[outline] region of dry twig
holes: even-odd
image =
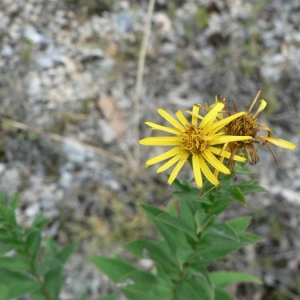
[[[139,125],[140,113],[139,115],[140,107],[140,100],[142,88],[143,80],[143,76],[145,63],[145,59],[151,30],[151,22],[155,4],[155,0],[149,0],[148,11],[145,24],[144,33],[141,49],[139,57],[138,67],[136,79],[136,83],[134,99],[134,134],[136,142],[136,146],[134,150],[136,166],[137,171],[139,169],[140,159],[140,150],[138,142],[139,138]]]
[[[104,157],[123,165],[125,167],[129,168],[130,166],[126,160],[107,151],[97,147],[88,144],[82,143],[73,139],[64,137],[59,135],[43,131],[43,130],[31,127],[25,124],[1,117],[1,121],[5,124],[9,126],[36,133],[43,136],[50,138],[50,139],[65,143],[76,146],[79,146]]]

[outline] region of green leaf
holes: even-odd
[[[246,273],[238,272],[212,272],[211,274],[210,272],[212,282],[218,287],[223,288],[224,288],[235,282],[249,282],[253,283],[262,284],[262,281],[258,278],[252,275]]]
[[[206,279],[206,276],[202,275],[204,276],[199,276],[192,278],[186,279],[181,282],[175,286],[176,290],[176,300],[190,299],[197,300],[214,300],[214,293],[212,289]]]
[[[114,294],[111,294],[99,297],[99,298],[96,299],[98,300],[118,300],[120,296],[120,295],[116,293],[112,293]]]
[[[181,231],[187,234],[196,241],[198,240],[198,238],[194,231],[194,229],[188,226],[187,223],[180,219],[176,217],[174,217],[168,214],[163,212],[164,213],[159,214],[156,218],[164,223],[176,228]]]
[[[195,214],[194,218],[196,222],[197,228],[197,234],[198,234],[202,231],[203,231],[205,227],[206,227],[210,224],[214,222],[216,218],[216,216],[208,214],[206,214],[203,210],[199,209],[198,209]]]
[[[8,300],[19,297],[38,289],[40,287],[40,283],[39,282],[32,279],[26,279],[25,281],[17,283],[13,283],[9,285],[5,286],[1,286],[0,292],[1,298],[1,300]]]
[[[236,300],[235,298],[226,291],[220,288],[215,288],[214,293],[215,291],[215,299],[218,300],[218,299],[223,300]]]
[[[124,245],[123,248],[140,258],[149,258],[156,262],[162,266],[167,265],[170,267],[174,267],[178,264],[177,263],[173,256],[169,255],[171,254],[165,250],[160,243],[156,241],[146,240],[135,240],[137,241],[130,242]]]
[[[54,256],[56,256],[59,252],[60,250],[56,243],[54,242],[53,238],[49,236],[46,241],[46,243],[45,247],[46,251],[50,253]]]
[[[14,195],[11,197],[10,198],[8,201],[8,209],[12,211],[15,211],[18,206],[19,195],[15,194],[17,195]]]
[[[43,289],[42,287],[38,289],[30,292],[30,300],[48,300],[50,296],[46,297],[44,287]]]
[[[187,261],[190,256],[194,251],[189,247],[181,246],[176,249],[176,256],[180,266],[181,271],[183,268],[184,263]]]
[[[189,191],[193,189],[191,188],[193,188],[191,184],[185,180],[181,181],[180,181],[177,179],[176,178],[172,184],[172,186],[174,186],[177,191]],[[166,176],[169,178],[169,175]]]
[[[184,233],[173,226],[171,226],[162,221],[157,219],[156,217],[161,214],[165,214],[165,212],[155,207],[147,205],[143,204],[145,205],[141,205],[141,207],[146,214],[152,221],[156,226],[164,238],[170,249],[173,253],[175,253],[175,249],[180,245],[186,245],[187,241],[184,235]]]
[[[254,244],[262,241],[262,238],[254,234],[246,232],[244,232],[240,234],[240,237],[243,238],[243,241],[248,242],[250,244]]]
[[[240,187],[236,187],[232,186],[231,188],[231,192],[230,193],[234,201],[239,203],[246,207],[247,207],[247,203],[245,198],[244,195],[239,188]]]
[[[11,238],[11,232],[7,230],[0,228],[0,242],[2,239],[6,239]]]
[[[26,245],[29,252],[32,256],[35,259],[39,251],[41,242],[41,232],[39,231],[34,231],[27,237],[26,241]]]
[[[0,268],[4,268],[8,269],[12,271],[27,271],[31,270],[31,266],[29,261],[27,257],[20,256],[17,256],[13,257],[0,257]],[[0,277],[1,279],[1,275]]]
[[[55,269],[62,268],[62,265],[63,266],[61,261],[55,258],[51,258],[47,257],[49,258],[45,258],[44,262],[43,262],[37,266],[36,273],[42,275],[47,273],[51,270]]]
[[[195,201],[200,203],[204,203],[210,205],[212,204],[210,200],[205,197],[200,198],[200,193],[199,189],[193,188],[192,190],[186,191],[177,191],[172,193],[177,196],[178,196],[180,200],[191,201]]]
[[[235,241],[240,241],[239,237],[236,231],[232,228],[226,223],[218,223],[220,224],[215,224],[209,227],[205,232],[206,235],[217,235],[219,239],[221,237],[234,240]]]
[[[32,279],[28,276],[19,272],[9,270],[1,267],[0,270],[0,272],[1,284],[8,285],[8,286],[12,284],[19,284],[23,282],[32,282]]]
[[[243,231],[249,226],[251,219],[251,217],[247,216],[245,217],[241,217],[231,220],[230,220],[225,223],[227,224],[236,231],[238,232],[242,232]]]
[[[232,202],[232,200],[228,198],[223,198],[225,197],[218,196],[217,198],[216,196],[212,206],[211,207],[209,211],[209,213],[213,215],[217,215],[217,216],[221,214]]]
[[[245,195],[256,192],[265,192],[268,191],[264,188],[260,186],[252,184],[255,182],[251,180],[252,181],[246,181],[241,183],[237,185],[241,192]]]
[[[215,190],[213,194],[215,198],[221,197],[231,199],[231,200],[239,203],[246,207],[247,205],[246,199],[245,198],[243,194],[239,188],[238,185],[231,185],[230,182],[226,183],[222,182],[222,184],[217,188]]]
[[[185,282],[181,282],[175,286],[176,290],[176,296],[175,300],[191,299],[196,300],[201,300],[206,299],[200,294],[201,290],[196,290],[188,283],[190,282],[183,281]]]
[[[62,268],[57,268],[49,271],[45,274],[44,279],[46,289],[51,296],[51,299],[58,299],[61,290],[63,279],[62,272]]]
[[[115,283],[119,282],[125,275],[132,272],[137,270],[138,269],[129,263],[119,258],[113,258],[101,256],[93,256],[88,259],[93,263]]]
[[[174,201],[170,201],[166,209],[166,212],[172,216],[177,217],[177,211]]]
[[[65,264],[70,256],[75,250],[77,246],[77,244],[78,243],[74,242],[65,247],[56,254],[55,257],[60,260],[63,264]]]
[[[45,219],[42,213],[38,215],[34,220],[32,224],[32,227],[35,227],[40,230],[44,229],[48,224],[49,224],[50,220]]]
[[[188,224],[191,228],[195,228],[195,222],[193,216],[192,210],[190,204],[191,202],[183,200],[181,200],[179,201],[180,209],[180,218]]]

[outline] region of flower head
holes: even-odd
[[[217,159],[215,155],[228,158],[232,157],[230,152],[218,148],[218,146],[227,143],[251,139],[251,136],[229,136],[219,130],[237,118],[243,116],[245,112],[238,113],[218,121],[216,121],[218,115],[225,105],[222,103],[217,103],[204,117],[199,115],[199,106],[193,105],[192,118],[192,123],[189,122],[180,110],[176,113],[177,120],[169,114],[164,109],[158,109],[158,113],[174,127],[163,126],[150,122],[145,123],[153,129],[162,131],[173,134],[175,136],[164,136],[148,137],[140,140],[140,144],[150,146],[173,146],[172,149],[147,161],[146,167],[168,159],[156,172],[164,171],[176,164],[169,178],[168,183],[170,184],[174,181],[184,164],[189,160],[191,161],[196,184],[200,187],[203,185],[202,174],[214,185],[218,185],[219,182],[213,173],[211,167],[225,174],[229,174],[230,170],[221,162]],[[242,161],[246,160],[242,157],[233,154],[233,160]]]
[[[254,114],[251,112],[261,92],[259,90],[251,105],[247,113],[236,119],[224,127],[224,131],[229,135],[238,136],[242,136],[246,135],[252,137],[252,139],[232,142],[228,144],[227,150],[229,149],[232,153],[233,156],[236,153],[238,149],[243,149],[246,154],[250,164],[254,165],[259,161],[259,157],[256,150],[255,145],[262,143],[263,146],[267,146],[271,152],[277,164],[278,162],[275,154],[269,144],[272,143],[280,147],[292,150],[296,149],[296,145],[292,143],[282,139],[274,138],[271,129],[264,124],[260,123],[257,119],[258,114],[267,106],[267,102],[261,98],[260,102],[260,106]],[[266,131],[268,136],[261,135],[259,131]],[[226,110],[229,116],[232,115],[226,106]],[[234,105],[235,112],[237,112],[237,108],[235,102]],[[225,101],[222,102],[225,104]]]

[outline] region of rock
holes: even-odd
[[[129,14],[125,13],[121,13],[117,15],[116,15],[114,19],[114,28],[119,35],[123,35],[128,32],[132,30],[133,28],[132,20]]]
[[[12,167],[4,170],[2,170],[0,178],[0,191],[6,192],[9,197],[18,192],[20,187],[22,183],[21,178],[21,173],[18,167]]]
[[[39,68],[43,69],[47,69],[52,68],[58,65],[63,64],[63,57],[66,52],[66,48],[64,47],[57,47],[53,48],[50,48],[45,52],[39,56],[36,60],[36,62]]]
[[[116,140],[117,136],[116,132],[114,131],[107,121],[103,120],[99,120],[99,122],[98,122],[102,135],[102,141],[107,145],[112,143],[112,142]]]
[[[48,38],[39,32],[38,31],[36,28],[30,26],[26,28],[24,33],[24,37],[34,44],[37,45],[46,44],[50,43],[49,42]]]
[[[4,45],[1,50],[1,53],[2,57],[7,58],[11,58],[13,55],[13,48],[9,45]]]

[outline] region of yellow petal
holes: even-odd
[[[138,142],[142,145],[153,146],[168,146],[177,145],[179,144],[178,137],[160,136],[158,137],[148,137],[141,140]]]
[[[227,151],[217,148],[213,147],[209,147],[206,149],[213,153],[219,155],[223,156],[221,157],[229,158],[231,157],[231,153]],[[233,159],[237,161],[245,162],[246,160],[247,159],[241,156],[235,155]]]
[[[202,178],[200,165],[199,158],[200,155],[196,154],[193,154],[192,161],[193,169],[195,180],[196,183],[198,187],[202,187],[203,185],[203,183]]]
[[[159,130],[164,131],[170,133],[176,134],[177,135],[181,133],[181,131],[177,129],[169,127],[163,126],[150,122],[145,122],[145,124],[149,126],[150,128],[151,126],[151,129],[155,130]]]
[[[222,136],[219,136],[209,142],[209,145],[213,145],[225,143],[236,141],[247,140],[252,139],[252,137],[250,136],[233,136],[226,135]]]
[[[189,155],[188,153],[185,153],[175,167],[170,175],[169,179],[168,180],[168,184],[172,184],[175,179],[185,163]]]
[[[179,122],[168,113],[164,110],[162,109],[158,109],[158,113],[172,125],[176,128],[179,129],[183,130],[184,128]]]
[[[198,115],[199,114],[199,110],[200,108],[198,106],[194,105],[193,108],[192,123],[194,126],[197,126],[198,118],[194,115]]]
[[[196,113],[189,111],[185,111],[193,117],[197,119],[203,120],[204,118],[204,117],[200,115],[197,113]]]
[[[201,155],[197,156],[199,157],[200,166],[201,170],[206,178],[214,185],[218,185],[220,183],[211,171],[207,165],[205,161]]]
[[[158,169],[157,172],[158,173],[162,172],[166,170],[173,165],[178,161],[185,157],[186,157],[186,155],[188,156],[187,152],[183,150],[174,157],[167,162]]]
[[[267,105],[267,102],[265,100],[261,99],[260,101],[260,105],[257,111],[253,116],[255,119],[259,113],[264,110],[264,109]]]
[[[293,150],[297,149],[295,144],[288,141],[276,138],[261,136],[255,136],[260,139],[270,141],[268,142],[272,143],[277,146],[288,149]]]
[[[154,157],[146,162],[146,167],[160,162],[176,155],[182,151],[181,147],[176,147],[166,152],[155,157]]]
[[[189,122],[188,121],[180,110],[179,109],[176,113],[176,115],[178,119],[184,126],[189,125]]]
[[[224,106],[224,104],[222,103],[217,103],[213,109],[209,111],[205,117],[203,119],[199,127],[202,128],[203,128],[212,124],[215,120],[218,114],[222,109]]]
[[[238,118],[243,115],[247,113],[244,112],[241,112],[225,118],[219,121],[218,121],[211,126],[210,134],[216,133],[218,131],[226,125],[237,118]]]
[[[205,149],[202,153],[203,158],[207,160],[214,168],[225,174],[230,174],[230,170],[217,159],[209,150]]]

